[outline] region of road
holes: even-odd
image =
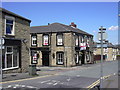
[[[5,88],[9,88],[7,87],[12,88],[10,87],[16,88],[20,87],[24,88],[25,87],[33,89],[34,88],[38,89],[43,88],[76,88],[80,89],[81,88],[85,88],[89,87],[89,86],[100,78],[100,64],[95,64],[91,65],[85,65],[81,67],[83,68],[79,67],[79,66],[72,70],[63,72],[60,72],[54,75],[43,76],[39,77],[31,78],[20,80],[13,81],[3,82],[3,87]],[[104,68],[103,74],[104,76],[111,75],[112,75],[118,72],[118,61],[113,61],[111,62],[105,62],[103,65],[103,70]]]

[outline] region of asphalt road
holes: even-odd
[[[100,64],[94,64],[92,65],[84,65],[83,68],[78,67],[75,69],[70,71],[62,72],[57,73],[59,74],[54,75],[38,77],[22,80],[20,80],[9,82],[10,81],[6,82],[3,83],[3,87],[6,88],[5,90],[7,90],[8,87],[9,88],[13,88],[17,90],[19,90],[18,88],[29,88],[29,89],[30,90],[32,89],[32,90],[36,89],[45,88],[78,88],[78,90],[82,88],[86,88],[87,87],[100,78]],[[103,65],[104,72],[104,76],[108,75],[112,75],[118,72],[118,63],[117,61],[114,61],[110,62],[105,62]],[[23,89],[19,89],[21,90]],[[28,89],[26,89],[27,90],[28,90]]]

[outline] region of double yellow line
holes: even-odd
[[[90,85],[85,88],[88,88],[89,90],[100,83],[100,79],[99,79]],[[105,79],[111,76],[112,75],[106,75],[108,76],[103,76],[102,79]]]

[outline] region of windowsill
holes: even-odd
[[[58,46],[65,46],[63,45],[55,45]]]
[[[16,66],[18,67],[14,67],[2,69],[3,70],[7,70],[18,69],[20,67]]]
[[[37,45],[31,45],[31,47],[37,47]]]
[[[64,63],[62,64],[58,64],[57,62],[57,65],[64,65]]]
[[[14,36],[16,35],[10,34],[5,34],[5,36],[15,37]]]

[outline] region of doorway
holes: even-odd
[[[44,51],[43,53],[42,51],[42,65],[45,66],[49,66],[49,52]]]

